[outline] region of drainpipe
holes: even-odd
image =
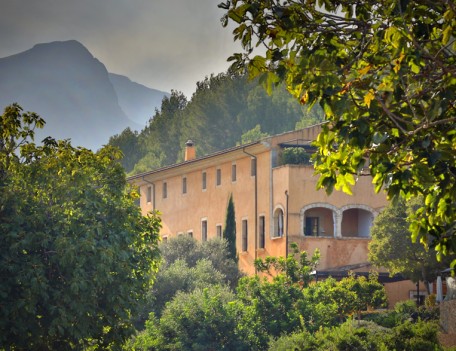
[[[418,308],[420,305],[420,295],[419,297],[420,292],[419,287],[419,281],[420,283],[419,279],[417,283],[416,282],[417,292],[417,297],[416,302]]]
[[[258,218],[258,188],[257,181],[258,171],[257,158],[255,155],[248,153],[245,149],[245,147],[242,148],[243,152],[248,155],[254,159],[255,159],[255,170],[254,191],[254,210],[255,216],[254,220],[255,226],[255,244],[254,257],[255,261],[257,259],[258,241],[258,222],[257,224]],[[257,274],[257,270],[255,266],[255,275]]]
[[[155,203],[155,185],[154,183],[149,181],[145,179],[145,176],[142,176],[142,180],[147,183],[152,185],[153,196],[152,199],[153,210],[157,209],[156,208]]]
[[[285,256],[287,259],[288,255],[289,248],[289,244],[288,239],[289,241],[288,234],[288,225],[289,213],[288,209],[289,197],[288,190],[285,190],[286,202],[286,229],[285,233],[286,239],[286,254]]]

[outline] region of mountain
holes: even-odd
[[[136,84],[123,77],[115,80],[128,81],[124,84],[112,83],[106,67],[98,60],[80,43],[74,40],[60,42],[54,42],[36,45],[31,49],[18,54],[0,59],[0,109],[16,101],[27,111],[35,111],[46,120],[46,127],[37,133],[37,142],[49,135],[58,139],[71,139],[73,145],[86,147],[95,150],[108,142],[110,136],[119,133],[127,127],[137,131],[146,125],[134,114],[130,119],[127,113],[134,113],[133,104],[139,102],[129,90],[137,90]],[[142,96],[146,95],[147,88],[143,86]],[[153,115],[155,109],[151,108],[149,115]],[[165,93],[153,91],[163,97]],[[123,111],[123,107],[129,112]]]
[[[130,120],[144,127],[145,127],[149,120],[154,114],[156,108],[160,108],[164,96],[170,97],[170,94],[159,90],[149,88],[141,84],[132,81],[127,77],[109,72],[109,78],[117,94],[119,104]]]

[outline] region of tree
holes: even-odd
[[[255,127],[242,134],[241,139],[241,144],[245,144],[257,141],[264,138],[270,136],[266,133],[261,132],[261,127],[258,123]]]
[[[222,273],[215,269],[211,262],[205,258],[197,261],[195,267],[189,267],[184,260],[177,260],[162,270],[158,273],[153,287],[150,292],[149,296],[153,302],[153,306],[149,306],[146,317],[152,310],[158,316],[160,316],[167,302],[171,301],[177,292],[191,292],[197,288],[201,289],[213,285],[221,285],[225,284],[225,277]]]
[[[324,110],[326,123],[316,142],[318,149],[315,159],[316,172],[320,175],[318,185],[330,192],[335,188],[349,193],[358,176],[364,175],[364,166],[368,167],[377,191],[385,189],[390,199],[407,198],[421,194],[426,202],[413,214],[410,228],[412,239],[426,243],[429,234],[439,257],[456,251],[456,151],[456,110],[455,106],[456,68],[456,5],[450,0],[423,1],[399,1],[393,0],[356,2],[349,0],[328,1],[324,0],[296,1],[290,0],[232,0],[218,5],[227,11],[223,19],[225,27],[229,20],[235,22],[234,39],[241,42],[245,52],[232,55],[234,66],[248,69],[250,77],[258,77],[270,92],[273,85],[286,82],[289,91],[302,102],[311,106],[318,102]],[[259,54],[256,46],[261,46],[263,50]]]
[[[234,146],[242,140],[242,135],[249,132],[259,124],[263,133],[270,135],[292,130],[298,123],[308,125],[316,120],[320,120],[313,111],[305,114],[305,108],[287,92],[284,85],[274,89],[270,97],[256,81],[248,81],[246,73],[238,73],[229,71],[208,77],[197,83],[196,91],[188,102],[185,96],[181,93],[173,91],[170,97],[164,97],[160,110],[156,110],[148,125],[136,137],[137,149],[130,148],[130,142],[134,141],[131,134],[125,131],[118,136],[113,137],[109,144],[119,147],[124,154],[123,164],[130,166],[130,161],[136,163],[132,173],[137,173],[183,161],[184,145],[189,139],[194,141],[197,155],[201,156]],[[275,123],[278,115],[281,119],[281,123]]]
[[[214,238],[210,240],[202,242],[197,241],[193,238],[188,236],[179,236],[161,244],[159,248],[162,254],[163,263],[164,269],[178,260],[182,260],[191,268],[195,267],[200,260],[208,260],[212,264],[213,268],[222,274],[224,278],[224,282],[234,289],[239,279],[242,275],[235,260],[232,258],[228,248],[228,242],[224,239]]]
[[[245,343],[236,333],[237,320],[235,311],[233,311],[231,302],[235,300],[235,295],[226,287],[215,286],[203,289],[197,289],[190,293],[178,293],[175,297],[166,307],[158,325],[149,329],[153,340],[157,344],[157,349],[162,350],[247,350]]]
[[[254,263],[257,270],[273,277],[278,274],[284,275],[290,284],[298,283],[302,288],[306,288],[313,279],[312,273],[316,268],[320,258],[320,254],[317,248],[314,253],[309,259],[306,251],[299,252],[299,246],[295,243],[290,243],[291,253],[285,258],[283,257],[269,256],[264,259],[258,258]]]
[[[137,142],[139,149],[134,153],[139,153],[142,157],[136,164],[133,170],[133,174],[147,171],[151,169],[174,163],[177,158],[181,148],[179,141],[180,132],[182,127],[183,119],[182,111],[187,107],[187,100],[183,93],[173,90],[169,97],[165,96],[162,101],[161,110],[156,110],[154,115],[150,120],[148,125],[141,132],[138,136]],[[134,154],[130,157],[137,157]]]
[[[134,322],[137,329],[142,330],[151,312],[157,317],[161,316],[166,304],[173,299],[177,292],[191,292],[198,288],[202,289],[214,285],[227,286],[234,290],[237,285],[238,281],[242,275],[236,262],[230,258],[227,249],[227,242],[223,239],[215,238],[204,242],[200,242],[189,236],[181,235],[161,243],[159,247],[161,254],[162,261],[153,286],[147,293],[145,301],[134,317]]]
[[[134,332],[130,317],[152,283],[151,274],[157,270],[159,218],[154,213],[144,218],[134,201],[138,193],[127,186],[125,174],[119,162],[120,152],[112,147],[105,147],[95,153],[83,148],[74,148],[67,142],[46,138],[42,146],[33,144],[34,129],[44,125],[44,120],[34,113],[23,113],[20,105],[14,104],[6,108],[0,119],[0,230],[2,237],[0,244],[0,330],[0,348],[18,350],[83,349],[90,344],[105,349],[109,346],[119,345]]]
[[[138,143],[138,132],[133,131],[128,127],[120,133],[113,136],[109,138],[109,145],[116,147],[120,149],[123,155],[122,159],[120,161],[122,165],[127,173],[132,171],[136,163],[144,156],[142,153]]]
[[[403,234],[408,232],[409,223],[407,217],[417,209],[420,205],[421,199],[416,198],[408,201],[400,200],[397,203],[391,204],[375,219],[371,232],[372,239],[369,245],[369,261],[377,266],[387,268],[392,275],[400,273],[415,282],[422,281],[426,283],[434,281],[441,270],[446,269],[452,256],[446,257],[441,263],[437,262],[435,255],[421,244],[411,242],[410,237]]]
[[[312,279],[311,272],[316,267],[319,257],[318,250],[309,260],[306,252],[299,253],[297,245],[293,243],[292,247],[293,251],[286,257],[267,257],[263,260],[258,258],[255,262],[255,266],[259,272],[263,272],[270,277],[261,278],[258,276],[241,278],[237,288],[237,296],[244,312],[240,319],[238,328],[243,334],[248,343],[251,350],[265,350],[271,337],[276,338],[283,334],[292,332],[303,326],[303,320],[309,315],[312,308],[305,300],[303,292]]]
[[[235,212],[233,199],[231,194],[230,196],[227,209],[225,222],[225,226],[223,232],[223,236],[228,244],[228,249],[229,257],[237,262],[238,258],[236,248],[236,229]]]

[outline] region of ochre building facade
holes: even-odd
[[[318,271],[339,271],[347,267],[357,270],[367,267],[368,244],[370,240],[370,228],[374,219],[387,204],[386,196],[374,193],[371,176],[360,176],[350,195],[335,191],[329,196],[322,190],[316,190],[317,177],[311,164],[287,164],[281,156],[288,147],[298,148],[312,152],[311,142],[316,138],[321,128],[319,125],[266,138],[260,141],[228,149],[198,158],[195,154],[195,147],[191,141],[187,142],[184,162],[129,177],[129,182],[140,187],[140,204],[143,214],[153,210],[160,210],[163,226],[160,233],[165,240],[179,235],[190,235],[200,241],[222,236],[230,195],[234,201],[236,225],[236,240],[240,268],[248,274],[255,274],[254,259],[269,256],[285,256],[287,252],[287,243],[296,242],[302,250],[312,253],[318,248],[321,254]],[[390,304],[406,298],[415,285],[411,285],[390,297]]]

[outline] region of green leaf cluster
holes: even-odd
[[[437,277],[441,271],[448,267],[455,254],[446,257],[440,262],[438,262],[434,253],[428,248],[419,243],[414,243],[411,239],[409,229],[409,215],[422,206],[423,198],[415,198],[407,201],[400,199],[395,203],[391,203],[388,207],[383,210],[375,220],[371,232],[372,241],[369,244],[369,261],[379,267],[385,267],[393,275],[399,273],[415,282],[422,281],[426,283],[433,282]],[[429,237],[428,241],[431,245],[433,239]],[[410,235],[403,235],[407,233]]]
[[[226,214],[224,230],[223,231],[223,237],[226,239],[229,256],[232,259],[236,262],[238,261],[238,257],[236,249],[236,229],[235,212],[234,201],[231,193],[229,199]]]
[[[222,285],[212,285],[207,289],[196,289],[191,292],[181,291],[166,305],[158,321],[153,313],[146,325],[146,330],[137,335],[128,347],[134,344],[139,349],[147,349],[143,345],[155,349],[201,350],[214,349],[253,350],[266,350],[273,339],[296,332],[304,332],[310,335],[323,328],[334,326],[343,321],[351,314],[365,309],[369,306],[375,308],[383,305],[386,297],[384,288],[377,280],[375,275],[368,278],[351,276],[338,282],[333,279],[311,284],[312,273],[318,261],[318,252],[309,258],[306,252],[299,252],[293,243],[293,250],[287,258],[270,257],[256,262],[257,268],[266,275],[240,278],[235,294]],[[273,276],[267,278],[267,274],[274,272]],[[175,277],[181,276],[176,272]]]
[[[282,151],[281,158],[281,163],[284,164],[306,165],[310,165],[311,163],[311,154],[306,151],[305,149],[297,147],[287,147]]]
[[[123,343],[133,332],[131,317],[142,300],[152,281],[151,277],[158,267],[158,236],[160,221],[157,215],[142,216],[134,201],[138,194],[127,186],[125,173],[118,162],[119,152],[111,147],[106,147],[94,153],[87,149],[72,147],[68,141],[56,141],[51,138],[45,139],[43,145],[33,143],[34,128],[43,126],[44,122],[37,114],[22,112],[20,105],[14,104],[7,107],[0,117],[0,230],[2,237],[0,244],[0,275],[2,279],[0,286],[0,349],[82,349],[89,345],[106,349]]]
[[[294,98],[290,96],[283,85],[275,88],[269,96],[256,81],[248,81],[246,74],[229,72],[213,75],[198,83],[195,92],[189,100],[181,92],[172,91],[170,96],[163,99],[160,109],[155,111],[146,127],[137,134],[127,130],[111,138],[109,144],[120,148],[124,156],[121,161],[127,172],[137,173],[183,161],[185,143],[189,140],[194,141],[198,157],[243,143],[254,141],[265,136],[292,130],[297,126],[304,126],[314,124],[322,120],[321,108],[309,110],[300,105]],[[277,123],[278,116],[282,122]]]
[[[182,235],[161,243],[159,247],[161,254],[162,261],[153,286],[149,290],[146,295],[146,300],[134,316],[136,329],[142,330],[151,312],[155,316],[160,317],[165,309],[166,304],[172,300],[178,292],[189,293],[195,290],[217,285],[235,288],[242,274],[239,270],[236,261],[231,258],[226,240],[217,238],[204,242],[199,242],[191,237]]]
[[[329,193],[335,188],[350,193],[357,176],[371,174],[377,192],[384,189],[390,199],[405,198],[421,195],[425,198],[424,204],[413,213],[410,229],[412,238],[426,244],[430,234],[438,258],[456,252],[456,127],[456,8],[452,1],[398,1],[394,0],[354,2],[350,0],[328,1],[235,0],[222,3],[220,7],[226,10],[222,23],[234,22],[233,38],[240,41],[245,52],[231,56],[235,67],[246,67],[251,77],[257,77],[269,91],[271,85],[286,83],[289,91],[302,103],[311,105],[318,104],[324,109],[326,124],[315,144],[319,150],[314,160],[316,171],[320,176],[318,186],[326,189]]]

